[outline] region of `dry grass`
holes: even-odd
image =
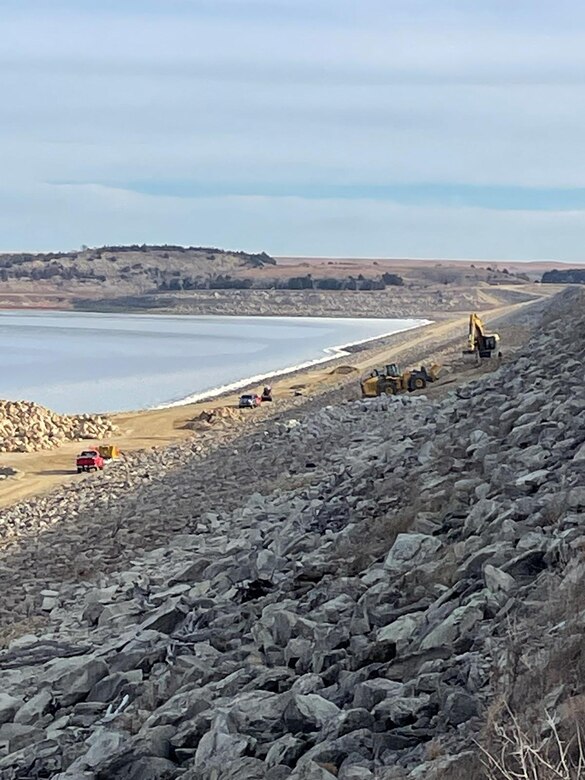
[[[25,619],[14,622],[7,626],[0,627],[0,650],[8,648],[11,642],[21,636],[28,633],[33,633],[41,631],[48,623],[48,618],[45,616],[32,616]]]
[[[491,745],[487,747],[480,745],[481,759],[488,780],[580,780],[585,772],[585,752],[580,730],[577,726],[569,736],[561,735],[558,725],[558,717],[547,712],[544,721],[538,724],[538,728],[530,732],[521,724],[519,719],[506,704],[502,709],[501,718],[493,722],[492,727]]]
[[[504,652],[504,662],[501,666],[500,691],[504,692],[513,708],[524,712],[542,710],[542,699],[557,688],[562,688],[570,695],[579,694],[585,678],[585,647],[582,640],[584,627],[585,581],[580,578],[559,590],[560,583],[557,577],[547,574],[542,581],[542,603],[529,606],[531,614],[529,619],[509,623]]]
[[[435,761],[443,755],[443,749],[440,743],[437,739],[432,739],[425,747],[425,760],[430,761]]]
[[[531,593],[531,600],[524,602],[515,619],[509,619],[505,640],[499,651],[498,670],[493,680],[494,687],[501,692],[488,711],[481,745],[484,776],[490,780],[574,780],[585,777],[585,754],[582,736],[585,732],[585,648],[583,644],[585,584],[581,565],[567,569],[568,559],[562,561],[565,575],[563,579],[550,571],[542,575]],[[559,507],[551,507],[555,516]],[[573,580],[566,574],[572,571]]]

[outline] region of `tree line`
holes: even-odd
[[[252,289],[303,290],[339,291],[344,290],[364,291],[384,290],[389,286],[404,286],[404,280],[398,274],[385,273],[377,278],[368,278],[360,274],[356,277],[350,276],[342,278],[331,277],[315,278],[310,274],[282,279],[265,279],[235,278],[228,274],[214,276],[208,278],[177,275],[164,279],[157,288],[161,291],[199,290]]]
[[[554,269],[543,273],[542,279],[542,283],[561,284],[585,284],[585,269],[572,269],[562,270]]]

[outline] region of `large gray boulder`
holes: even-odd
[[[444,698],[441,709],[441,713],[451,725],[457,726],[468,721],[468,720],[478,714],[478,704],[477,699],[465,691],[459,690],[449,691]]]
[[[53,699],[52,692],[47,688],[42,689],[19,708],[14,717],[14,722],[24,724],[32,724],[42,716],[49,707]]]
[[[484,579],[486,586],[491,592],[496,594],[499,593],[507,594],[511,592],[516,585],[515,579],[509,574],[490,564],[486,564],[483,571],[484,575]]]
[[[363,708],[370,711],[380,702],[388,698],[398,697],[402,695],[404,688],[402,683],[382,678],[377,678],[365,681],[356,685],[353,700],[353,707],[358,708]]]
[[[232,727],[228,724],[227,715],[222,713],[217,715],[210,729],[201,739],[197,748],[194,760],[194,769],[198,771],[202,780],[210,778],[213,771],[236,765],[251,743],[251,739],[234,732]]]
[[[113,728],[113,729],[101,726],[92,731],[84,746],[85,750],[68,768],[69,772],[96,770],[108,763],[118,754],[124,751],[129,744],[129,735]]]
[[[0,695],[0,726],[4,723],[11,721],[13,719],[14,715],[23,703],[21,698],[15,697],[3,692]]]
[[[385,699],[375,706],[373,710],[373,714],[377,722],[382,724],[387,729],[405,725],[412,722],[416,719],[424,712],[428,710],[430,705],[430,695],[424,693],[417,696],[407,696],[393,697]]]
[[[423,534],[399,533],[384,562],[384,568],[394,574],[402,574],[435,557],[437,552],[442,547],[439,539]]]
[[[294,766],[299,758],[306,749],[306,743],[301,739],[289,733],[284,735],[272,743],[266,755],[266,763],[268,767],[279,765]]]
[[[284,722],[287,729],[293,734],[318,731],[339,714],[339,708],[331,702],[316,694],[294,694],[284,712]]]
[[[376,638],[378,642],[388,642],[393,643],[397,654],[402,652],[408,645],[421,621],[422,613],[417,612],[398,617],[395,621],[379,629],[376,634]]]
[[[169,780],[176,776],[177,765],[167,759],[159,757],[148,756],[139,758],[130,762],[120,771],[115,774],[121,780]]]
[[[333,765],[329,768],[319,763],[313,761],[309,761],[297,767],[289,776],[289,780],[333,780],[336,776]]]
[[[230,702],[229,709],[230,720],[235,726],[236,730],[240,733],[264,740],[270,740],[271,736],[275,737],[280,735],[283,731],[282,720],[287,701],[285,696],[264,691],[252,691],[238,696]]]
[[[576,509],[585,508],[585,486],[580,486],[572,488],[569,492],[568,497],[568,504],[570,508]]]
[[[475,599],[469,603],[456,608],[439,624],[432,628],[426,635],[419,646],[423,650],[445,647],[451,647],[457,639],[472,632],[474,628],[483,618],[483,609],[479,600]]]
[[[170,598],[156,610],[151,613],[143,622],[140,627],[141,630],[154,630],[159,631],[165,634],[170,634],[177,626],[185,616],[186,609],[180,603],[180,598]]]
[[[95,656],[67,659],[61,664],[65,672],[55,679],[53,690],[56,699],[60,702],[61,706],[66,706],[85,699],[95,684],[109,673],[108,665],[104,660]]]
[[[41,741],[45,735],[43,730],[30,724],[6,723],[0,726],[0,749],[3,749],[5,753],[13,753]]]

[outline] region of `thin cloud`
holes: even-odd
[[[205,242],[192,234],[194,226],[215,243],[296,253],[301,229],[304,254],[348,244],[364,255],[388,243],[386,254],[426,254],[432,241],[456,254],[481,256],[480,240],[497,250],[491,233],[497,226],[500,252],[524,257],[548,247],[557,230],[559,251],[578,256],[585,160],[581,152],[584,102],[585,42],[578,20],[585,20],[585,10],[578,3],[496,2],[473,7],[451,0],[257,0],[181,0],[103,3],[58,0],[44,12],[27,0],[5,2],[0,37],[0,98],[4,110],[0,130],[0,199],[10,204],[2,228],[6,246],[28,248],[52,245],[130,240]],[[449,225],[462,214],[473,235],[452,232],[431,216],[438,210]],[[263,204],[258,215],[235,231],[239,213],[249,213],[252,202]],[[111,202],[131,221],[122,225]],[[286,209],[287,204],[299,216],[295,225]],[[419,221],[423,213],[429,220],[424,232]],[[570,213],[569,229],[560,217]],[[366,230],[370,213],[378,216]]]

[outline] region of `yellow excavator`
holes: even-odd
[[[436,381],[440,374],[440,366],[434,363],[429,370],[423,366],[419,369],[402,372],[396,363],[385,365],[382,370],[374,369],[370,375],[361,381],[362,397],[376,397],[384,394],[391,395],[423,389],[430,383]]]
[[[485,327],[481,319],[476,313],[471,313],[469,319],[468,347],[463,352],[463,356],[472,356],[474,360],[478,361],[486,358],[491,358],[494,352],[499,355],[500,336],[497,333],[489,334],[485,332]]]

